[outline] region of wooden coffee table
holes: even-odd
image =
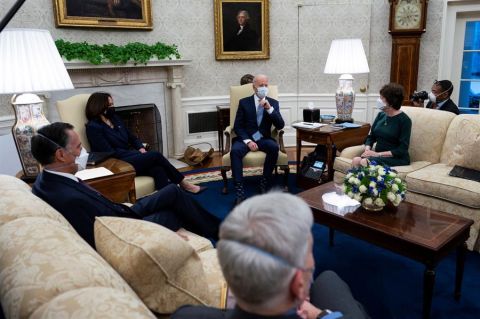
[[[423,318],[429,318],[431,308],[435,278],[435,268],[438,263],[453,250],[457,249],[456,277],[454,296],[458,301],[461,294],[461,287],[467,248],[466,244],[473,221],[468,219],[411,203],[403,202],[396,208],[387,206],[382,212],[369,212],[361,207],[354,212],[342,216],[328,211],[324,205],[322,199],[322,194],[335,191],[334,184],[330,182],[298,194],[312,209],[315,222],[322,224],[330,228],[330,244],[333,244],[334,229],[340,231],[425,264],[424,281],[423,310]]]

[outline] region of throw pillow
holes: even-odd
[[[207,282],[201,260],[190,244],[174,232],[157,224],[141,220],[111,217],[97,217],[94,228],[96,249],[99,253],[130,285],[148,307],[158,313],[169,314],[176,310],[179,306],[187,304],[200,305],[208,305],[209,291]]]
[[[453,149],[452,155],[449,161],[450,166],[458,165],[464,167],[476,170],[480,170],[480,161],[478,160],[480,157],[480,131],[478,132],[472,132],[463,138],[458,140],[459,142]]]

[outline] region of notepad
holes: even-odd
[[[75,174],[75,176],[83,180],[87,180],[91,179],[106,176],[113,175],[115,174],[111,171],[103,167],[99,167],[97,168],[87,169],[79,171]]]
[[[335,124],[331,125],[334,127],[347,128],[358,128],[362,126],[360,124],[345,122],[344,123],[339,124]]]
[[[327,125],[327,124],[318,123],[314,122],[296,122],[298,123],[293,123],[292,126],[298,128],[302,128],[313,129],[321,127]]]

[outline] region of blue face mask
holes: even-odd
[[[268,94],[268,87],[262,87],[264,86],[257,88],[257,93],[256,93],[259,98],[261,99],[265,98]]]

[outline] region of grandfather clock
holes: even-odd
[[[427,4],[428,0],[389,0],[390,6],[389,32],[392,37],[392,48],[390,81],[398,83],[404,86],[405,94],[403,105],[410,105],[409,96],[416,90],[418,77],[420,41],[421,36],[425,31],[427,11]]]

